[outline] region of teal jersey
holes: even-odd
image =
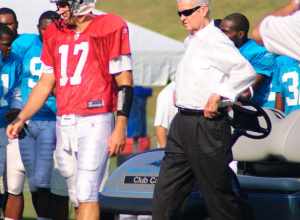
[[[13,98],[14,96],[15,89],[19,83],[19,78],[21,74],[22,68],[22,64],[20,58],[15,54],[11,52],[9,56],[5,58],[1,58],[0,75],[0,127],[4,127],[6,124],[5,118],[4,117],[9,108],[14,107],[16,107],[12,105],[16,105],[17,100]]]
[[[40,59],[42,47],[42,43],[38,35],[36,35],[32,45],[27,50],[23,58],[23,65],[21,80],[21,84],[20,88],[22,100],[24,104],[28,101],[28,99],[33,87],[36,85],[40,78],[42,71],[42,63]],[[54,96],[49,96],[46,102],[42,108],[32,118],[32,120],[55,120],[56,116],[56,101]]]
[[[280,92],[283,98],[285,108],[284,113],[288,114],[295,110],[300,109],[300,67],[300,62],[292,58],[285,56],[279,56],[276,60],[276,70],[275,74],[277,79],[276,87],[274,89],[275,92]]]
[[[239,48],[240,52],[249,62],[255,70],[257,74],[263,75],[267,77],[267,80],[261,85],[259,89],[254,92],[253,100],[261,106],[269,108],[275,108],[275,93],[272,92],[272,79],[274,71],[275,62],[276,56],[268,51],[262,46],[258,44],[253,40],[249,39],[248,41]]]

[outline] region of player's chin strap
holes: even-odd
[[[130,110],[131,108],[133,97],[133,88],[132,86],[124,85],[118,87],[118,100],[117,109],[117,113],[118,117],[120,115],[127,117],[129,117]]]

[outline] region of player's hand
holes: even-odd
[[[108,142],[108,146],[109,156],[112,156],[117,155],[121,153],[125,146],[126,140],[126,131],[125,129],[116,127],[113,131],[110,137]]]
[[[25,123],[26,122],[17,117],[14,121],[7,126],[6,133],[9,139],[14,139],[19,137],[19,135],[24,127]]]
[[[204,117],[208,118],[212,118],[211,119],[219,115],[218,109],[221,98],[221,96],[216,94],[212,94],[209,98],[204,108]]]

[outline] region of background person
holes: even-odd
[[[156,102],[156,109],[154,123],[157,141],[158,147],[163,149],[166,145],[167,141],[167,135],[172,121],[178,111],[178,110],[175,105],[175,83],[173,80],[172,82],[168,84],[165,88],[163,88],[159,94],[158,94]]]
[[[256,79],[252,86],[253,91],[254,93],[252,99],[254,102],[263,107],[270,108],[275,108],[275,94],[272,90],[272,82],[274,74],[275,68],[276,59],[276,55],[269,52],[262,46],[258,44],[253,40],[248,38],[249,27],[250,27],[249,21],[245,15],[238,13],[232,13],[234,14],[227,15],[222,21],[220,25],[220,29],[233,41],[235,45],[239,50],[242,55],[248,60],[254,69],[256,73]]]
[[[233,100],[253,83],[255,76],[255,72],[251,66],[221,30],[216,27],[209,17],[209,0],[177,0],[178,14],[183,25],[189,33],[186,43],[186,50],[178,66],[176,74],[176,105],[180,110],[172,121],[165,150],[165,155],[161,163],[160,171],[157,184],[155,186],[153,204],[153,220],[180,219],[181,215],[180,209],[186,197],[191,193],[194,183],[197,182],[204,199],[211,220],[243,220],[249,218],[242,208],[242,200],[233,190],[232,185],[233,173],[228,165],[232,158],[230,147],[231,130],[227,118],[227,109],[218,109],[222,98]]]
[[[6,147],[8,143],[7,138],[5,134],[5,127],[7,123],[5,116],[11,107],[16,106],[14,105],[20,103],[15,103],[13,98],[14,90],[18,84],[19,78],[21,73],[22,65],[21,61],[18,56],[11,52],[11,46],[13,42],[14,37],[14,33],[8,26],[4,24],[0,24],[0,85],[0,176],[3,177],[3,173],[5,168],[6,156]],[[20,205],[23,209],[22,204],[16,204],[16,209]]]
[[[299,9],[300,1],[298,0],[290,0],[286,5],[264,17],[254,28],[252,32],[253,39],[260,43],[264,44],[267,49],[272,52],[278,54],[286,55],[296,59],[299,61],[300,59],[300,43],[298,39],[300,38],[300,13]]]
[[[10,148],[7,152],[7,158],[6,162],[7,172],[6,182],[7,186],[6,192],[7,196],[6,203],[5,216],[15,219],[20,219],[22,216],[24,205],[24,200],[22,191],[23,189],[20,185],[22,181],[18,181],[19,178],[24,180],[25,176],[23,168],[24,167],[21,160],[20,155],[18,141],[12,141],[9,145]],[[33,43],[35,39],[35,34],[18,34],[18,22],[17,17],[14,11],[10,8],[2,7],[0,10],[0,23],[4,24],[10,28],[13,33],[13,41],[11,47],[12,53],[19,57],[22,63],[23,57],[27,51]],[[21,108],[21,105],[15,107]]]

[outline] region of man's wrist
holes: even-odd
[[[116,120],[115,129],[118,130],[125,130],[126,132],[127,128],[128,119],[127,117],[122,115],[118,115]]]

